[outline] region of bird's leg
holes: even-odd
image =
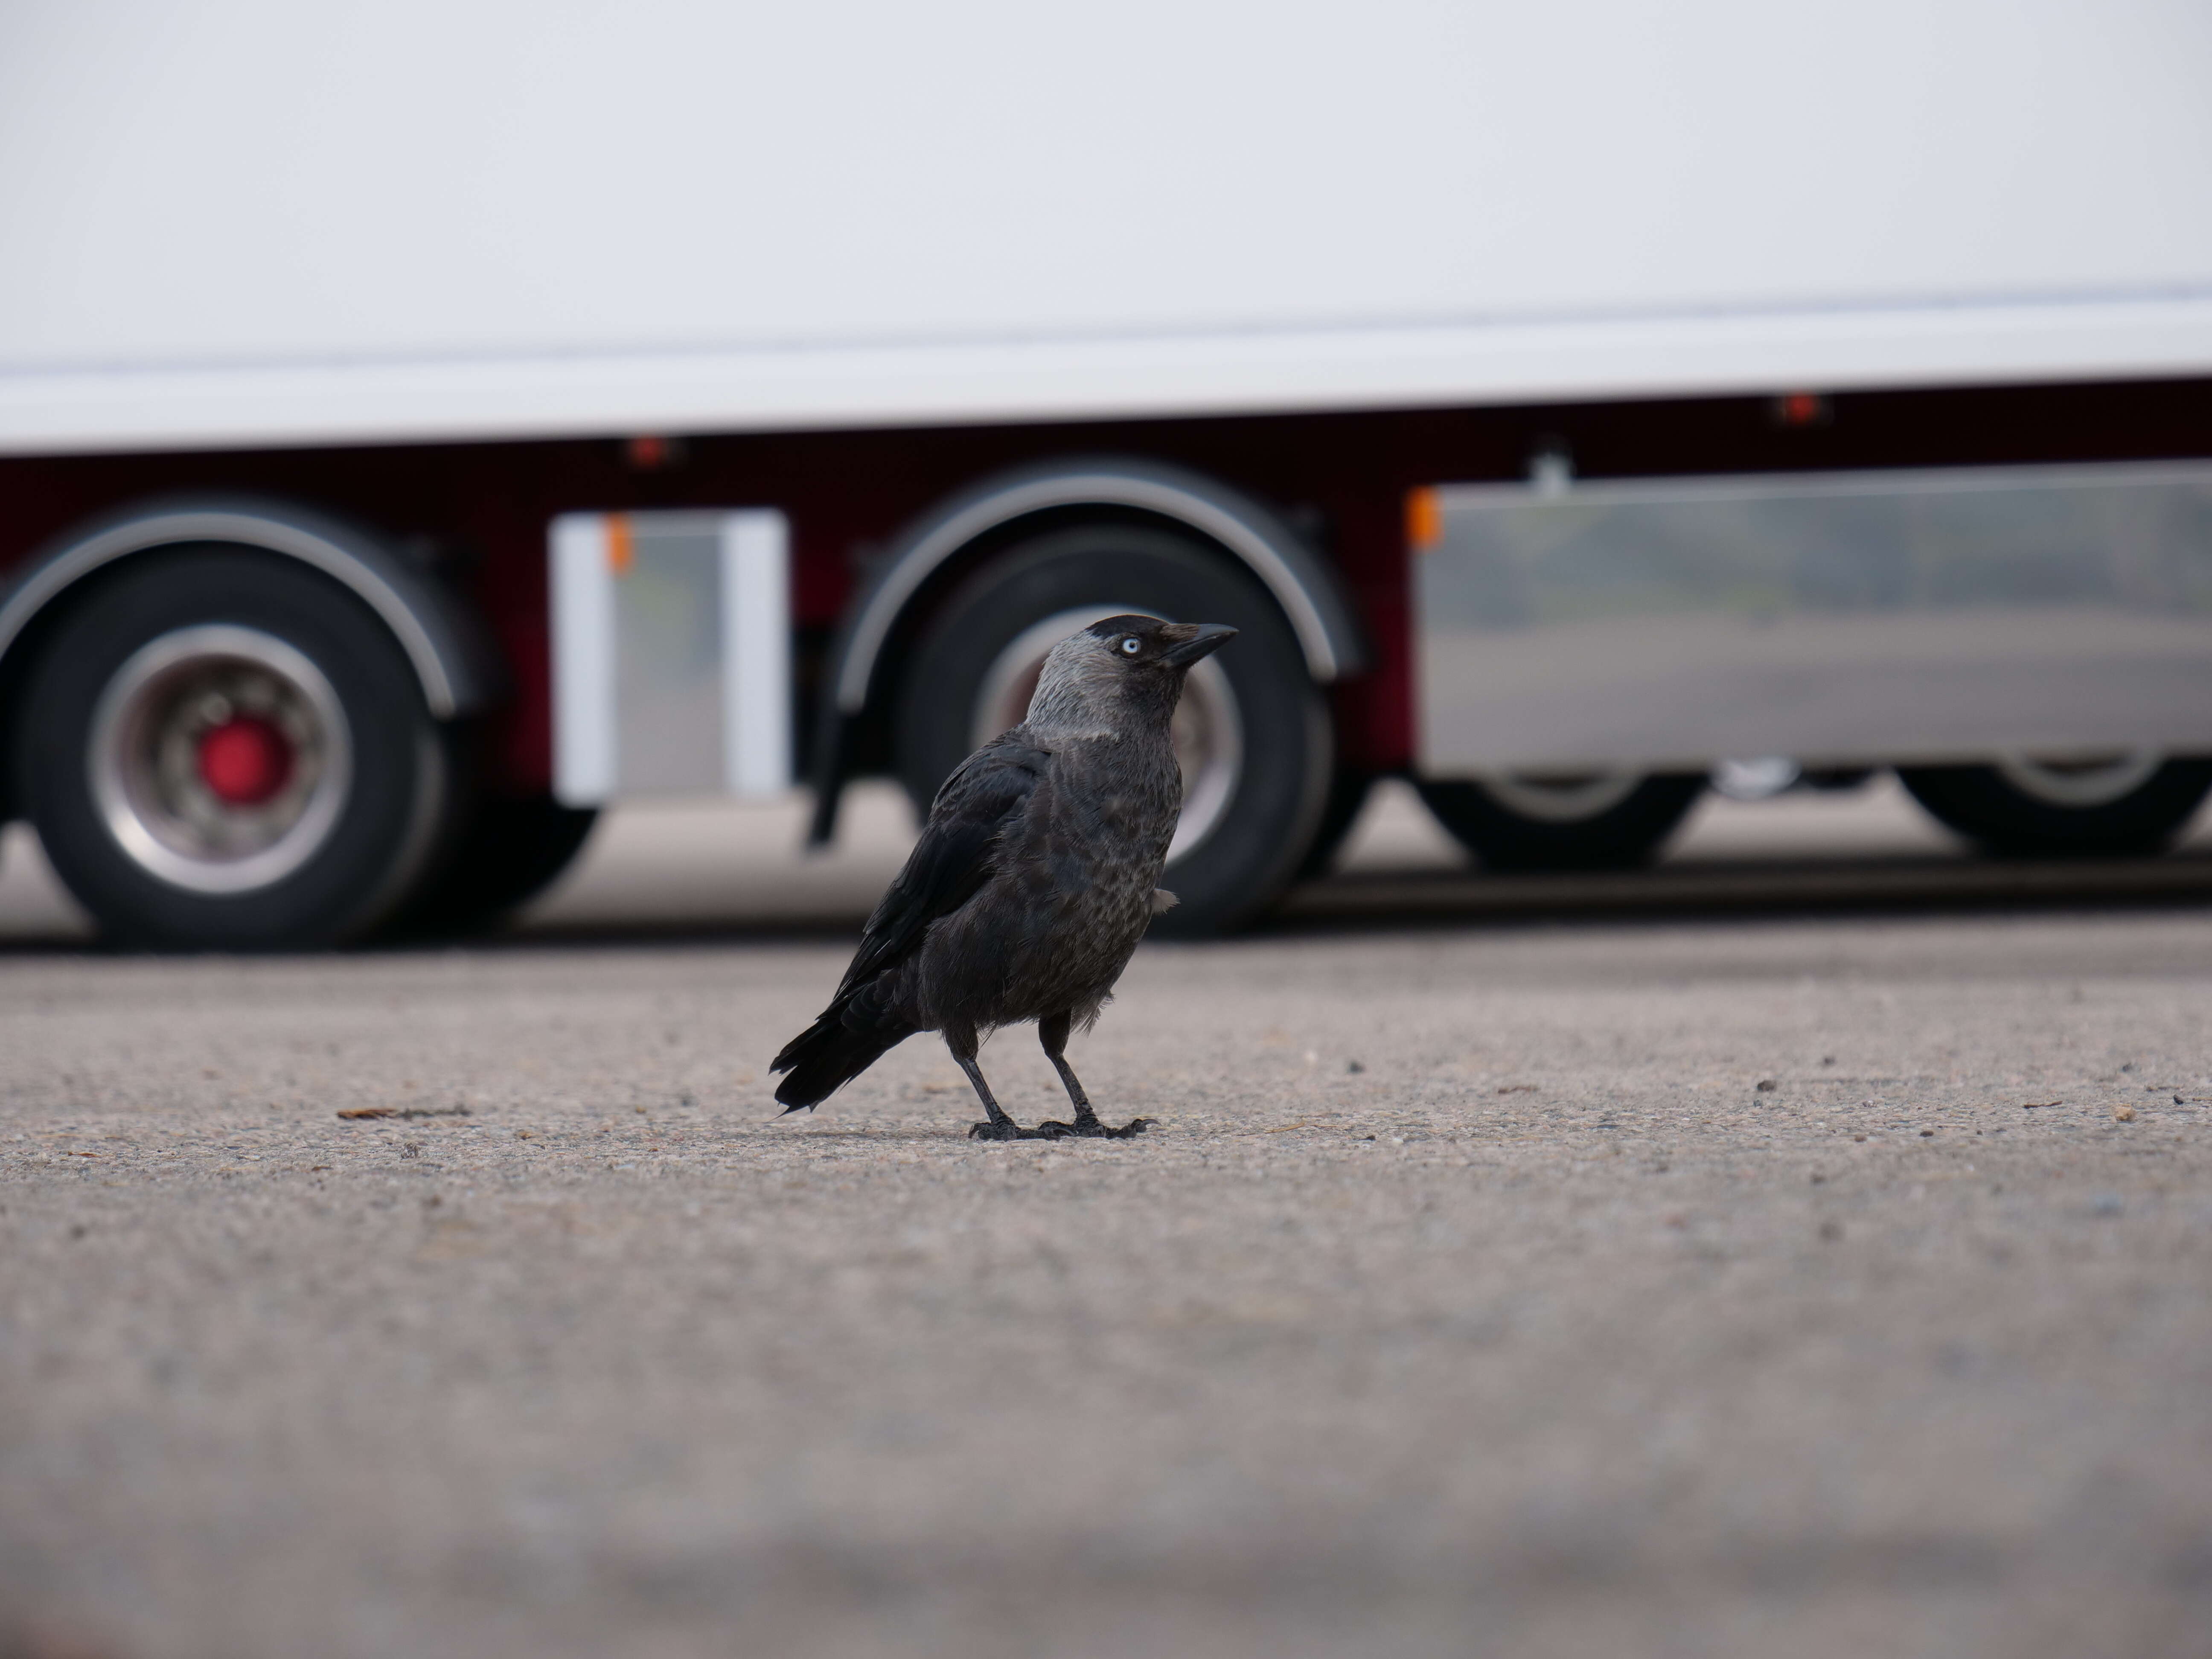
[[[1041,1019],[1037,1024],[1041,1044],[1059,1075],[1076,1110],[1073,1124],[1048,1123],[1039,1127],[1082,1137],[1127,1138],[1141,1133],[1154,1121],[1139,1116],[1120,1128],[1109,1127],[1098,1119],[1080,1083],[1065,1057],[1064,1051],[1072,1024],[1072,1014],[1066,1012]]]
[[[970,1138],[990,1139],[1054,1139],[1066,1131],[1057,1125],[1032,1129],[1022,1129],[998,1104],[976,1061],[979,1042],[973,1024],[947,1024],[942,1031],[949,1050],[966,1074],[987,1112],[987,1121],[971,1125]]]
[[[1041,1045],[1057,1072],[1074,1106],[1074,1121],[1065,1127],[1074,1134],[1097,1134],[1103,1128],[1074,1073],[1065,1059],[1064,1051],[1072,1024],[1071,1015],[1065,1012],[1039,1019],[1037,1029]]]

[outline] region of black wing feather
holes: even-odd
[[[771,1072],[787,1073],[775,1097],[791,1110],[815,1105],[916,1030],[881,975],[916,950],[931,923],[968,902],[995,869],[1004,830],[1036,788],[1051,755],[1009,732],[970,756],[939,791],[922,836],[866,927],[861,944],[830,1005],[810,1028],[785,1046],[771,1064]]]
[[[1030,799],[1052,755],[1010,732],[975,751],[947,779],[933,802],[928,820],[909,858],[867,922],[860,945],[836,993],[840,1000],[916,949],[930,923],[957,909],[978,890],[996,868],[1001,831]]]

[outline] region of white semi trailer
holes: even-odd
[[[2212,781],[2212,11],[2174,0],[1303,5],[699,4],[15,3],[0,15],[0,681],[10,813],[33,820],[68,882],[114,934],[174,944],[283,945],[496,910],[559,869],[601,802],[645,790],[815,787],[824,834],[845,776],[890,770],[923,796],[967,744],[1016,710],[1042,641],[1104,606],[1243,617],[1249,638],[1193,698],[1183,735],[1193,811],[1176,855],[1186,926],[1233,923],[1324,855],[1371,776],[1407,772],[1478,854],[1499,866],[1632,860],[1664,836],[1715,760],[1756,753],[1832,770],[1896,764],[1932,811],[1996,848],[2153,848]]]

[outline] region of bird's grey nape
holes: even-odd
[[[1047,653],[1024,722],[1034,732],[1061,738],[1108,735],[1118,728],[1127,678],[1121,665],[1114,659],[1107,644],[1085,630],[1060,641]]]

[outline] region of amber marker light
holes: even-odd
[[[1778,425],[1786,428],[1802,428],[1825,425],[1832,418],[1832,410],[1828,399],[1821,394],[1806,390],[1780,394],[1769,401],[1770,417]]]
[[[606,520],[605,541],[607,564],[611,574],[617,577],[628,575],[635,561],[635,543],[631,523],[625,514],[610,514]]]
[[[1415,553],[1428,553],[1442,542],[1443,531],[1443,516],[1439,492],[1433,487],[1420,487],[1407,492],[1404,501],[1406,541],[1410,550]]]

